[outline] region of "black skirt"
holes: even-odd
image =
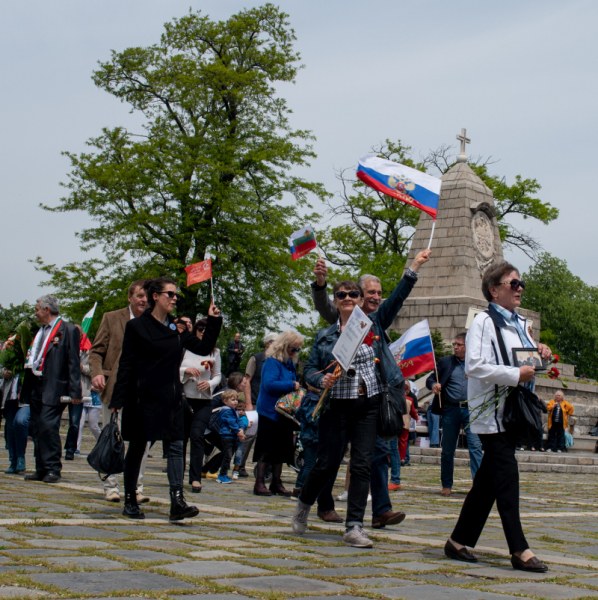
[[[282,417],[275,421],[263,415],[259,415],[258,424],[258,428],[253,457],[254,462],[262,461],[270,464],[289,463],[293,463],[294,459],[294,429],[293,422],[286,417]]]

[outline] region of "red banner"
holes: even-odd
[[[211,259],[206,259],[206,260],[186,266],[185,270],[187,274],[187,285],[188,287],[196,283],[202,282],[212,278],[212,263]]]

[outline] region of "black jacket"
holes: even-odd
[[[209,317],[204,336],[201,341],[193,334],[186,331],[180,335],[170,318],[168,327],[157,321],[148,310],[138,318],[130,320],[126,325],[116,383],[109,408],[123,409],[122,420],[122,433],[125,440],[180,440],[184,437],[182,390],[179,371],[183,350],[187,349],[198,355],[208,355],[216,344],[222,322],[221,318]]]

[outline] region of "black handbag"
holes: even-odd
[[[113,412],[109,421],[103,428],[94,447],[87,457],[87,461],[92,468],[97,471],[101,480],[104,481],[111,475],[124,472],[124,459],[125,455],[124,444],[118,425],[118,413]]]
[[[380,437],[389,439],[398,436],[404,427],[403,421],[404,407],[406,408],[404,386],[404,381],[400,382],[399,386],[393,385],[388,385],[385,372],[381,360],[379,366],[380,371],[382,388],[381,399],[378,416],[377,429],[377,433]]]
[[[521,384],[510,389],[505,400],[502,422],[506,432],[514,442],[516,446],[534,445],[537,439],[543,435],[541,412],[547,413],[546,407],[534,392]],[[511,365],[499,325],[493,319],[499,347],[504,364]]]

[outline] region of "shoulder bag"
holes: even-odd
[[[118,412],[113,412],[109,421],[103,428],[94,447],[87,457],[87,461],[92,468],[97,471],[101,480],[104,481],[111,475],[120,473],[124,471],[124,459],[125,453],[124,446],[124,442],[118,426]]]

